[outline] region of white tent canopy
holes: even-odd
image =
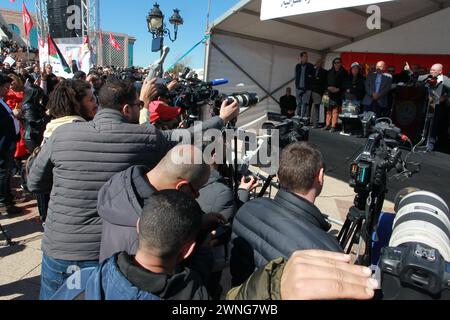
[[[205,69],[208,79],[227,77],[231,80],[229,85],[220,89],[225,92],[233,92],[246,90],[258,93],[262,102],[244,117],[243,122],[248,122],[257,118],[269,111],[279,112],[277,101],[288,86],[294,87],[294,71],[300,51],[308,51],[312,62],[321,57],[327,60],[327,69],[331,66],[330,61],[341,52],[371,52],[421,54],[450,54],[450,0],[398,0],[376,4],[381,8],[382,22],[381,30],[368,30],[366,22],[369,16],[366,12],[367,6],[339,9],[288,17],[265,21],[260,21],[261,0],[243,0],[212,24],[210,31],[212,36],[208,46]]]

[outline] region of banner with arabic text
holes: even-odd
[[[393,0],[262,0],[261,16],[261,20],[266,20],[290,16],[323,11],[373,4],[384,2],[395,1]]]

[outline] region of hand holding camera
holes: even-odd
[[[226,123],[227,123],[237,118],[239,114],[239,105],[237,100],[235,100],[231,103],[228,102],[228,100],[226,100],[222,102],[222,103],[220,111],[220,118]]]

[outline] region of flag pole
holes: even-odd
[[[29,63],[30,59],[30,49],[29,51],[30,44],[30,40],[28,35],[27,42],[27,58]]]

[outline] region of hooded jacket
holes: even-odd
[[[76,122],[86,122],[86,120],[79,116],[68,116],[61,118],[55,119],[51,121],[47,125],[46,129],[44,133],[44,140],[46,140],[50,138],[56,129],[63,125]]]
[[[137,222],[142,213],[142,209],[146,200],[157,191],[144,178],[149,169],[144,166],[134,166],[123,172],[118,173],[108,182],[103,186],[99,193],[98,199],[97,210],[99,215],[103,220],[102,235],[100,251],[100,262],[104,261],[116,253],[125,251],[131,254],[135,254],[138,247],[138,237],[136,229]]]

